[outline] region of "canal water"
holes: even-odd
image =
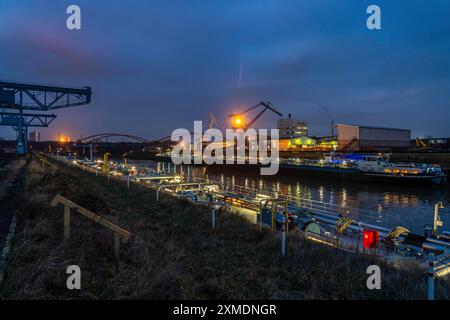
[[[367,222],[373,221],[365,221],[368,212],[372,218],[376,217],[377,222],[386,226],[401,225],[415,232],[422,234],[425,225],[433,225],[434,207],[436,202],[443,201],[444,209],[439,209],[439,215],[444,224],[440,231],[450,230],[450,189],[447,185],[443,187],[435,186],[422,186],[394,185],[374,183],[367,183],[345,182],[328,179],[322,177],[318,178],[295,176],[265,176],[237,171],[221,171],[207,167],[197,167],[182,165],[175,167],[177,173],[184,176],[187,181],[197,178],[205,178],[218,181],[229,187],[235,185],[260,190],[270,190],[344,207],[356,208],[361,210],[361,220]],[[139,166],[145,166],[161,170],[167,170],[169,164],[150,161],[134,162]],[[174,166],[170,163],[170,168],[173,173]]]

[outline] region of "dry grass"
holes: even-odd
[[[124,184],[116,182],[108,183],[104,177],[97,177],[77,169],[43,170],[36,162],[29,164],[24,197],[18,200],[18,229],[7,281],[2,293],[9,299],[367,299],[422,299],[426,297],[426,276],[422,270],[397,270],[372,258],[343,252],[302,240],[300,235],[292,233],[288,236],[287,257],[281,258],[279,253],[280,239],[269,233],[257,233],[255,226],[238,216],[226,212],[219,214],[216,229],[211,231],[209,210],[163,194],[159,205],[154,202],[154,192],[139,186],[133,186],[131,192],[127,192]],[[128,244],[122,246],[120,263],[113,262],[112,233],[77,214],[72,215],[72,238],[67,242],[63,241],[62,207],[51,208],[48,203],[57,192],[94,212],[104,215],[135,235]],[[82,290],[67,291],[65,269],[72,264],[78,264],[82,271]],[[382,269],[382,290],[366,290],[366,267],[377,263]],[[440,281],[437,286],[437,298],[448,298],[450,290],[447,281]]]

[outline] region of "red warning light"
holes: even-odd
[[[376,247],[377,244],[379,239],[379,232],[377,231],[369,230],[365,229],[364,231],[363,229],[363,248],[372,248]]]

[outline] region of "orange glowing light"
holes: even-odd
[[[69,142],[71,141],[69,136],[59,136],[58,139],[59,142],[62,143]]]
[[[242,116],[238,115],[236,115],[235,117],[234,115],[232,122],[234,127],[239,128],[245,127],[244,126],[244,120]]]

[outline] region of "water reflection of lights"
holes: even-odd
[[[321,186],[319,188],[319,198],[322,203],[324,200],[324,188],[325,187]]]
[[[393,203],[396,205],[400,204],[399,203],[399,195],[395,194],[394,196],[393,194]]]
[[[377,212],[380,214],[383,210],[383,208],[381,204],[378,204],[377,208]]]
[[[390,205],[389,204],[391,200],[390,194],[386,193],[384,197],[384,201],[386,205]]]
[[[344,207],[348,206],[347,205],[347,192],[345,188],[342,191],[342,201],[341,205]]]
[[[404,207],[409,205],[409,197],[404,195],[402,195],[400,199],[401,205]]]

